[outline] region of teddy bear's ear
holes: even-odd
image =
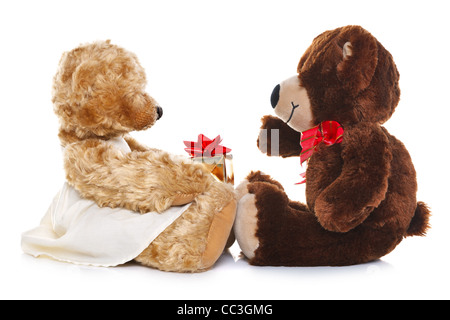
[[[352,55],[352,49],[351,44],[350,42],[346,42],[343,47],[343,60],[345,60]]]
[[[365,89],[370,83],[377,67],[378,59],[378,48],[376,39],[368,32],[361,28],[354,28],[348,35],[344,36],[347,40],[342,47],[342,59],[337,66],[337,75],[343,86],[351,93],[356,94]]]

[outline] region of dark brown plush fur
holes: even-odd
[[[301,133],[296,131],[287,125],[282,121],[278,118],[270,116],[264,116],[262,119],[262,129],[267,129],[271,130],[275,129],[279,130],[279,137],[282,142],[283,143],[279,143],[279,148],[278,152],[281,157],[287,157],[298,156],[301,151],[301,147],[299,143],[301,135]],[[272,146],[271,141],[272,135],[267,133],[269,132],[268,130],[264,132],[265,135],[264,140],[267,146],[266,150],[268,155],[271,156]],[[258,148],[262,148],[260,144],[261,137],[259,137],[257,141]]]
[[[399,101],[400,91],[398,84],[399,74],[391,55],[370,33],[358,26],[349,26],[326,32],[316,37],[301,59],[298,68],[300,82],[307,90],[315,124],[328,120],[338,121],[344,128],[343,142],[332,146],[320,145],[307,164],[306,204],[290,201],[279,183],[258,172],[252,172],[248,177],[248,191],[255,195],[258,221],[256,235],[259,241],[259,246],[250,262],[255,265],[330,266],[359,264],[377,259],[392,251],[406,236],[424,235],[428,227],[429,209],[425,204],[416,200],[417,183],[415,170],[409,154],[404,145],[381,126],[392,114]],[[278,118],[267,116],[263,118],[263,129],[280,129],[280,156],[299,156],[299,134]],[[349,40],[352,45],[352,55],[347,59],[342,59],[342,47]]]

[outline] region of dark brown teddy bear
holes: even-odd
[[[262,119],[262,130],[258,142],[259,148],[270,155],[275,151],[282,157],[301,156],[302,162],[308,158],[306,176],[306,204],[289,200],[281,184],[260,172],[252,172],[238,188],[239,201],[235,230],[236,237],[245,256],[255,265],[318,266],[338,266],[362,263],[377,259],[392,251],[407,236],[424,235],[428,227],[429,210],[425,204],[416,200],[417,184],[415,170],[408,152],[402,143],[393,136],[381,125],[390,118],[399,101],[400,91],[398,83],[399,75],[391,54],[368,32],[359,26],[347,26],[323,33],[316,37],[299,62],[298,75],[283,82],[274,89],[271,99],[274,110],[278,117],[266,116]],[[274,129],[278,130],[279,141],[270,137]]]

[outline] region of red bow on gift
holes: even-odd
[[[341,143],[343,139],[343,135],[344,131],[343,127],[336,121],[324,121],[317,126],[311,129],[305,131],[301,133],[301,139],[300,144],[302,148],[302,152],[300,154],[300,163],[302,164],[310,158],[316,149],[317,145],[322,142],[329,146],[337,143]],[[306,177],[306,173],[302,173],[301,175],[302,179]],[[300,184],[306,182],[306,178],[304,180],[297,184]]]
[[[186,146],[185,150],[193,157],[204,157],[202,156],[212,157],[216,155],[224,155],[227,153],[231,152],[231,149],[225,147],[220,145],[222,139],[219,135],[212,140],[202,134],[199,134],[197,142],[189,141],[183,141]]]

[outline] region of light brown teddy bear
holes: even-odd
[[[162,108],[145,92],[146,78],[144,70],[134,54],[106,41],[84,45],[63,54],[58,71],[54,78],[53,97],[54,109],[60,120],[59,136],[63,150],[64,167],[67,181],[55,200],[38,228],[23,234],[22,245],[24,251],[35,256],[49,256],[59,260],[88,265],[111,266],[127,262],[134,259],[142,264],[166,271],[195,272],[206,270],[214,264],[223,251],[234,221],[236,205],[233,187],[215,180],[203,165],[193,163],[186,157],[172,155],[164,151],[144,147],[127,134],[132,131],[149,129],[162,115]]]

